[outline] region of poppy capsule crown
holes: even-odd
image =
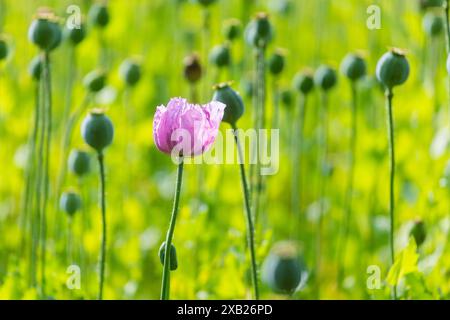
[[[377,63],[376,72],[377,79],[388,89],[391,90],[395,86],[403,84],[407,79],[409,75],[409,64],[407,60],[403,51],[399,49],[393,48],[382,56]]]
[[[73,216],[81,207],[81,199],[79,195],[76,192],[72,191],[67,191],[69,192],[65,192],[61,195],[60,202],[60,209],[65,212],[71,216]]]
[[[351,53],[346,56],[343,60],[341,66],[341,71],[346,77],[352,81],[355,81],[360,79],[366,75],[366,71],[367,69],[365,61],[361,56],[354,54]]]
[[[58,47],[61,42],[62,38],[62,33],[61,28],[59,24],[58,19],[50,10],[46,9],[41,9],[37,16],[32,22],[29,28],[28,33],[28,39],[42,50],[46,51],[50,51]]]
[[[223,83],[215,86],[215,89],[212,100],[221,102],[225,105],[224,114],[222,121],[226,122],[232,125],[236,123],[239,118],[243,115],[244,111],[244,105],[243,101],[241,97],[237,92],[232,89],[228,83]]]
[[[114,135],[114,128],[112,123],[110,119],[104,114],[103,110],[99,109],[93,109],[89,114],[83,121],[81,128],[82,136],[85,142],[99,153],[100,153],[108,146],[112,143]]]
[[[171,271],[173,271],[177,269],[178,267],[177,255],[175,246],[172,244],[171,243],[170,254],[170,265],[169,267]],[[166,242],[163,242],[159,249],[159,256],[161,264],[164,265],[165,255]]]

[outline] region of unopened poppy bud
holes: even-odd
[[[75,192],[73,191],[63,192],[60,198],[60,209],[65,212],[71,216],[73,216],[81,207],[81,199],[79,195]]]
[[[355,54],[349,53],[351,54],[346,55],[341,64],[341,72],[348,78],[352,81],[355,81],[360,79],[366,75],[366,71],[367,69],[365,61],[361,56]]]
[[[200,79],[202,75],[202,68],[197,54],[193,54],[188,56],[184,59],[184,77],[191,83],[195,83],[200,80]]]
[[[170,262],[169,269],[172,271],[176,270],[178,268],[178,264],[176,250],[174,245],[172,244],[171,243],[170,254]],[[165,255],[166,242],[163,242],[159,249],[159,256],[161,264],[164,265]]]
[[[265,13],[258,13],[254,20],[250,21],[246,28],[245,33],[245,38],[248,44],[252,46],[259,47],[266,47],[271,40],[273,35],[272,27],[267,14]]]
[[[100,28],[103,28],[107,26],[110,20],[110,17],[108,8],[105,4],[99,3],[94,3],[90,9],[88,14],[91,24]]]
[[[29,65],[29,73],[33,79],[37,81],[40,79],[42,67],[41,57],[39,56],[35,56],[31,61]]]
[[[304,267],[298,256],[297,250],[294,244],[290,242],[283,241],[276,244],[264,262],[262,273],[264,282],[274,291],[278,293],[291,294],[298,288],[301,282],[304,271]]]
[[[283,51],[282,50],[278,50],[272,54],[269,59],[268,62],[269,71],[270,71],[272,75],[278,75],[283,71],[285,64],[285,56]]]
[[[89,114],[83,121],[81,128],[81,133],[83,138],[85,142],[99,153],[100,153],[108,146],[112,143],[114,135],[114,128],[112,123],[110,119],[106,116],[102,110],[98,109],[93,109]]]
[[[6,41],[3,37],[0,36],[0,61],[4,59],[8,56],[8,45]]]
[[[70,154],[68,160],[68,164],[69,170],[75,174],[80,177],[85,175],[86,174],[90,171],[90,158],[89,153],[79,150],[73,150]]]
[[[419,247],[423,244],[426,238],[426,230],[424,222],[421,220],[415,220],[409,234],[414,238],[417,245]]]
[[[230,19],[226,21],[225,22],[223,26],[222,33],[225,38],[230,41],[232,41],[236,39],[241,35],[242,31],[242,26],[239,20],[235,19]]]
[[[325,65],[321,65],[316,71],[314,75],[314,81],[315,85],[325,91],[329,90],[335,86],[337,82],[337,78],[336,71],[330,67]]]
[[[45,11],[38,14],[37,18],[33,20],[29,28],[28,33],[28,39],[42,50],[50,51],[56,48],[60,44],[62,37],[62,32],[60,27],[55,16],[49,11]]]
[[[437,36],[441,34],[444,28],[444,25],[442,17],[433,12],[428,12],[424,15],[422,24],[424,32],[428,35],[432,37]]]
[[[224,115],[222,121],[226,122],[232,125],[236,123],[239,118],[243,115],[244,111],[244,104],[242,99],[240,95],[230,87],[228,83],[223,83],[215,86],[214,94],[212,100],[222,102],[226,106],[224,110]]]
[[[303,94],[306,95],[311,92],[314,87],[314,80],[312,72],[308,70],[304,70],[306,71],[301,71],[297,73],[294,77],[293,81],[293,85],[294,89]]]
[[[229,47],[226,45],[218,45],[214,47],[213,47],[210,54],[210,59],[211,63],[215,64],[218,68],[224,67],[230,65],[231,60],[230,51]]]
[[[86,35],[86,27],[84,23],[81,23],[80,26],[76,27],[71,26],[70,28],[66,25],[64,32],[65,37],[71,44],[75,46],[77,45],[83,41]]]
[[[128,86],[132,86],[136,85],[139,81],[141,77],[141,68],[140,64],[135,61],[131,59],[127,59],[121,64],[120,69],[120,74],[123,80]]]
[[[405,56],[404,52],[399,49],[394,48],[388,52],[383,55],[379,60],[376,67],[376,74],[377,78],[387,89],[391,89],[395,86],[403,84],[407,79],[409,75],[409,64]]]
[[[104,71],[100,70],[94,70],[89,73],[84,77],[83,81],[84,85],[89,91],[94,93],[98,92],[104,88],[106,81],[106,74]]]

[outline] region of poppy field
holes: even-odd
[[[449,0],[128,0],[0,0],[0,300],[178,299],[197,300],[236,299],[328,299],[411,300],[450,299],[450,47]]]

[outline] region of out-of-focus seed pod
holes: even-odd
[[[110,20],[110,16],[108,8],[105,4],[101,3],[97,3],[93,4],[89,11],[88,15],[90,23],[95,26],[101,28],[103,28],[107,26]]]
[[[420,220],[415,220],[412,227],[410,231],[410,236],[412,236],[414,238],[417,245],[419,247],[423,244],[426,238],[426,230],[425,225],[423,221],[419,219]]]
[[[62,193],[62,194],[60,198],[60,209],[65,212],[71,216],[72,216],[80,209],[82,204],[80,196],[75,192],[73,191],[69,191]]]
[[[5,59],[8,55],[8,45],[6,39],[4,39],[1,35],[0,37],[0,61]]]
[[[312,70],[311,72],[309,69],[298,72],[294,77],[293,82],[293,86],[295,90],[305,95],[306,95],[312,91],[314,87],[314,80]]]
[[[422,10],[426,10],[430,8],[433,8],[442,7],[443,3],[444,0],[419,0],[419,8]]]
[[[29,73],[32,78],[36,81],[39,81],[41,74],[42,66],[42,62],[40,56],[35,56],[31,61],[29,65]]]
[[[214,47],[213,47],[210,54],[210,59],[211,63],[212,63],[219,68],[225,67],[230,65],[231,61],[230,48],[226,45],[218,45]]]
[[[201,5],[205,7],[207,7],[216,2],[218,0],[193,0],[196,2]]]
[[[90,157],[89,153],[84,151],[78,150],[72,150],[69,156],[68,161],[68,166],[69,170],[78,176],[81,177],[89,173],[90,169]]]
[[[305,268],[300,260],[296,247],[292,242],[285,241],[275,244],[265,261],[263,267],[262,274],[264,282],[274,291],[278,293],[289,294],[294,293],[301,283]]]
[[[355,81],[360,79],[366,75],[367,69],[366,63],[365,61],[361,56],[356,54],[351,53],[347,55],[346,55],[341,64],[341,71],[346,77],[352,81]]]
[[[112,123],[110,119],[104,114],[103,110],[97,109],[93,109],[89,114],[82,122],[81,131],[82,136],[85,142],[99,153],[100,153],[108,146],[112,143],[114,135],[114,128]]]
[[[392,89],[395,85],[396,86],[403,84],[407,79],[409,75],[409,64],[407,60],[403,51],[399,49],[395,48],[389,51],[382,56],[377,63],[376,72],[377,79],[388,89]]]
[[[82,42],[85,39],[86,35],[86,27],[84,23],[81,23],[79,27],[78,28],[72,27],[68,28],[67,24],[64,30],[64,36],[71,44],[75,46]]]
[[[269,57],[268,62],[268,64],[269,70],[272,75],[278,75],[283,71],[285,64],[285,55],[283,50],[282,49],[278,49]]]
[[[29,28],[28,33],[28,39],[42,50],[46,51],[50,51],[58,47],[61,42],[62,37],[62,33],[61,28],[59,25],[57,17],[50,11],[46,9],[40,9],[36,19],[33,20]]]
[[[140,80],[142,71],[141,70],[141,65],[132,59],[127,59],[121,64],[120,69],[120,74],[124,82],[129,86],[135,86],[139,81]]]
[[[102,70],[94,70],[89,73],[84,77],[83,81],[84,85],[89,91],[94,93],[98,92],[104,88],[106,81],[106,73]]]
[[[178,268],[178,264],[176,250],[175,246],[172,244],[171,243],[170,254],[170,262],[169,269],[172,271],[176,270]],[[159,249],[159,256],[161,264],[164,265],[165,255],[166,242],[163,242]]]
[[[241,22],[237,19],[230,19],[226,21],[225,22],[222,29],[222,33],[225,38],[229,41],[233,41],[239,37],[241,37],[240,36],[242,32],[242,27]]]
[[[325,91],[327,91],[331,89],[335,86],[337,82],[337,78],[336,71],[332,68],[328,66],[324,65],[321,65],[316,71],[314,75],[314,81],[315,85]]]
[[[254,86],[252,81],[249,81],[251,80],[243,78],[240,84],[240,87],[243,93],[246,98],[251,98],[253,95]]]
[[[222,121],[226,122],[233,125],[236,124],[237,120],[243,115],[244,111],[244,104],[242,99],[240,95],[236,91],[232,89],[228,83],[222,83],[217,85],[216,85],[212,100],[221,102],[225,104],[224,115]]]
[[[268,43],[272,40],[273,34],[272,26],[270,22],[267,14],[263,12],[257,14],[255,18],[251,21],[249,23],[246,28],[245,33],[245,38],[247,43],[252,46],[257,47],[266,47]]]
[[[201,78],[202,74],[202,69],[199,58],[197,54],[191,54],[184,59],[184,76],[190,83],[194,83],[198,82]]]
[[[292,106],[294,98],[293,100],[293,98],[292,91],[288,89],[284,89],[280,91],[280,99],[282,103],[284,106],[289,108]]]
[[[443,20],[441,16],[433,12],[428,12],[424,15],[422,24],[424,32],[430,37],[434,37],[439,35],[443,33],[444,28],[444,24]]]

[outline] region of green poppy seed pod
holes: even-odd
[[[367,69],[365,60],[360,56],[355,54],[349,53],[351,54],[346,55],[341,64],[341,72],[348,78],[352,81],[355,81],[360,79],[366,75]]]
[[[8,45],[6,41],[6,40],[1,37],[0,38],[0,61],[4,59],[8,56]]]
[[[28,33],[28,39],[42,50],[46,51],[50,51],[56,48],[60,44],[62,36],[61,28],[52,15],[48,14],[42,14],[38,16],[38,18],[33,20],[29,28]]]
[[[64,36],[71,44],[75,46],[82,42],[86,36],[86,27],[84,23],[83,23],[77,28],[76,28],[72,26],[68,27],[67,24],[64,30]]]
[[[82,136],[85,142],[99,153],[101,153],[105,147],[109,146],[112,143],[114,135],[114,128],[112,123],[110,119],[105,115],[103,111],[98,109],[93,109],[90,113],[82,122],[81,131]]]
[[[285,57],[284,53],[280,50],[278,50],[272,54],[269,58],[268,60],[268,64],[269,70],[272,75],[278,75],[283,71],[285,64]]]
[[[253,96],[253,91],[254,87],[253,82],[245,78],[241,80],[240,87],[245,97],[250,98]]]
[[[63,192],[60,198],[60,204],[59,202],[60,208],[61,210],[72,216],[80,209],[82,204],[80,196],[75,192],[73,191]]]
[[[141,68],[140,64],[135,61],[131,59],[127,59],[121,64],[119,72],[123,80],[127,85],[131,87],[137,84],[139,81],[141,77]]]
[[[316,71],[314,75],[314,81],[315,85],[325,91],[329,90],[335,86],[337,82],[337,78],[336,71],[330,67],[325,65],[321,65]]]
[[[293,96],[291,90],[287,89],[283,89],[280,93],[280,99],[282,103],[284,106],[289,108],[292,106],[293,102]]]
[[[290,242],[279,242],[274,247],[264,262],[262,273],[262,277],[265,283],[274,291],[278,293],[291,294],[298,288],[301,282],[304,268],[301,263],[295,246]]]
[[[84,85],[89,91],[94,93],[98,92],[104,88],[106,81],[106,73],[102,70],[98,70],[98,69],[88,73],[84,78],[83,81]]]
[[[267,14],[265,13],[258,13],[254,20],[250,21],[246,28],[245,33],[245,38],[247,43],[252,46],[261,48],[266,47],[271,40],[273,36],[273,32],[272,27]]]
[[[169,269],[172,271],[176,270],[178,268],[178,264],[176,250],[175,246],[172,244],[171,243],[170,254],[170,262]],[[159,250],[159,256],[161,264],[164,265],[165,252],[166,242],[163,242],[160,247]]]
[[[425,10],[429,8],[440,7],[442,7],[443,3],[444,0],[419,0],[419,6],[421,10]]]
[[[36,56],[30,62],[28,70],[30,75],[35,81],[39,81],[41,75],[42,69],[42,63],[41,58],[40,56]]]
[[[199,58],[197,54],[191,54],[184,59],[184,68],[183,73],[184,71],[184,77],[191,83],[195,83],[201,79],[202,73],[202,69]]]
[[[293,82],[293,86],[295,90],[303,94],[304,95],[306,95],[310,93],[314,87],[314,80],[312,72],[308,71],[299,71],[294,77]]]
[[[110,21],[110,17],[108,7],[104,4],[100,3],[96,3],[91,6],[91,7],[88,14],[89,20],[91,24],[97,27],[102,28],[106,27]]]
[[[244,113],[244,104],[241,96],[235,91],[226,83],[221,84],[217,85],[216,84],[214,94],[212,100],[221,102],[225,104],[226,106],[224,110],[224,115],[222,121],[234,125],[237,121]]]
[[[205,7],[207,7],[214,3],[215,2],[217,1],[215,0],[196,0],[194,1],[201,5]]]
[[[376,74],[377,78],[387,89],[391,90],[395,86],[403,84],[407,79],[409,75],[409,64],[402,50],[397,49],[393,49],[383,55],[379,60],[376,67]]]
[[[228,46],[226,45],[218,45],[212,48],[212,49],[209,57],[211,62],[219,68],[225,67],[229,65],[230,65],[231,59],[230,50]]]
[[[90,157],[89,153],[84,151],[78,150],[72,150],[69,156],[68,161],[68,166],[69,170],[78,176],[81,177],[89,173],[90,169]]]
[[[424,31],[428,36],[433,37],[437,36],[443,33],[444,25],[442,17],[433,12],[428,12],[424,15],[422,25]]]
[[[236,19],[230,19],[226,21],[225,22],[222,29],[222,33],[225,38],[230,41],[232,41],[236,39],[241,35],[242,31],[242,26],[240,21]]]
[[[426,238],[426,230],[424,222],[421,220],[418,220],[414,221],[413,225],[410,231],[410,236],[412,236],[414,238],[417,245],[419,247],[423,244]]]

